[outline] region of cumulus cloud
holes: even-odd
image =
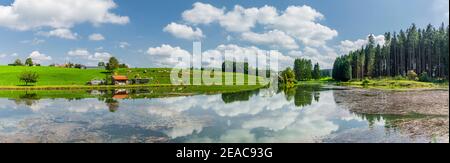
[[[56,37],[64,39],[75,40],[78,38],[78,34],[77,33],[73,33],[70,29],[56,29],[46,32],[41,31],[36,34],[39,35],[49,37]]]
[[[359,49],[364,46],[365,46],[369,43],[369,39],[368,39],[370,35],[365,39],[359,39],[355,41],[345,40],[340,42],[340,44],[338,47],[339,50],[342,55],[347,54],[351,51],[354,51]],[[384,35],[377,35],[379,36],[374,36],[376,44],[381,46],[385,44],[385,39]]]
[[[332,39],[338,35],[338,32],[326,26],[320,24],[317,22],[325,17],[321,13],[310,7],[305,5],[303,6],[289,6],[284,12],[278,12],[276,8],[271,6],[266,6],[259,8],[247,8],[237,5],[230,11],[225,11],[225,8],[220,9],[209,4],[195,3],[193,9],[185,11],[183,14],[183,19],[187,22],[195,24],[208,24],[216,22],[228,31],[235,32],[248,32],[259,24],[265,29],[277,30],[282,31],[300,41],[307,46],[319,47],[325,45],[327,41]],[[203,13],[208,16],[202,17]],[[210,15],[204,13],[215,13]]]
[[[204,37],[202,30],[198,28],[194,29],[193,28],[186,25],[178,24],[173,22],[169,24],[162,30],[165,32],[167,32],[171,34],[175,37],[184,39],[191,40],[199,39]]]
[[[52,57],[51,56],[47,56],[46,54],[41,53],[38,51],[32,51],[34,52],[30,53],[29,58],[30,58],[36,63],[40,63],[48,61],[51,61],[52,59]]]
[[[90,52],[86,49],[77,49],[67,52],[67,54],[68,56],[89,61],[90,62],[94,62],[92,63],[89,64],[96,64],[95,62],[107,62],[112,56],[110,53],[106,52],[98,52],[92,53]]]
[[[88,50],[84,49],[75,49],[77,50],[69,51],[67,54],[70,56],[81,57],[85,57],[90,55],[90,52]]]
[[[193,9],[185,11],[182,14],[183,19],[189,22],[196,24],[208,24],[214,21],[215,21],[224,14],[224,9],[220,9],[213,6],[209,4],[205,4],[200,2],[194,3],[193,8]]]
[[[40,1],[33,0],[16,0],[11,4],[6,6],[0,5],[0,26],[18,30],[27,30],[45,27],[56,29],[71,29],[74,25],[84,23],[90,23],[94,25],[98,25],[106,23],[119,24],[126,24],[129,22],[129,18],[125,16],[120,16],[111,12],[111,10],[117,7],[116,3],[112,0],[38,0]]]
[[[261,34],[250,32],[246,32],[242,34],[242,39],[250,42],[255,44],[264,45],[268,45],[273,48],[279,48],[291,50],[292,49],[298,49],[299,47],[294,39],[288,35],[281,31],[277,30],[273,30],[266,33]]]
[[[94,55],[92,55],[88,56],[88,59],[94,61],[102,62],[106,62],[113,56],[110,53],[106,52],[95,52]]]
[[[93,33],[95,34],[91,34],[89,37],[89,40],[94,41],[100,41],[105,40],[105,37],[101,34],[97,33]]]
[[[246,61],[249,62],[250,66],[256,67],[257,56],[270,56],[274,58],[277,58],[279,62],[278,65],[274,64],[270,64],[272,70],[277,70],[280,68],[285,68],[291,65],[293,58],[285,55],[278,51],[274,50],[264,50],[253,46],[245,47],[240,46],[233,44],[224,44],[216,47],[216,48],[207,50],[202,53],[202,59],[203,66],[207,67],[211,67],[220,68],[224,60],[224,55],[228,56],[227,60],[234,60],[238,62],[242,62]],[[190,61],[191,53],[185,50],[180,47],[174,47],[170,45],[164,44],[159,47],[152,47],[147,50],[147,54],[149,54],[153,63],[157,66],[169,67],[173,67],[177,65],[182,67],[186,67],[190,66]],[[268,63],[260,64],[261,65],[268,65]]]
[[[181,67],[189,67],[190,63],[187,59],[183,60],[185,62],[180,62],[179,58],[189,58],[191,54],[187,51],[179,47],[173,47],[170,45],[164,44],[159,47],[152,47],[147,50],[147,54],[148,54],[153,58],[152,60],[157,66],[170,67],[180,64]]]

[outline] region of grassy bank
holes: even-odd
[[[319,80],[315,80],[303,81],[299,81],[298,80],[297,85],[313,85],[322,84],[320,85],[329,84],[334,84],[337,82],[330,77],[326,77],[328,78],[323,78]]]
[[[440,83],[422,82],[403,79],[374,79],[372,80],[365,80],[361,81],[359,80],[355,80],[347,82],[338,82],[337,85],[343,86],[347,86],[363,88],[388,89],[386,90],[397,90],[418,89],[448,89],[448,82],[444,83]]]
[[[210,94],[233,93],[245,91],[249,91],[256,90],[263,87],[262,86],[258,86],[253,86],[185,86],[147,87],[130,87],[126,89],[132,92],[139,92],[137,93],[130,93],[130,97],[155,98],[160,97],[183,96],[187,95]],[[81,89],[59,90],[44,89],[40,90],[35,89],[33,90],[20,90],[16,89],[6,90],[0,90],[0,98],[21,99],[48,99],[57,98],[76,99],[98,97],[97,95],[89,93],[93,90],[96,90],[109,92],[111,97],[114,95],[110,93],[116,89],[109,89],[111,88],[104,89],[98,88],[100,89]]]
[[[152,79],[151,80],[150,84],[142,85],[132,85],[120,86],[110,85],[92,86],[86,85],[86,82],[95,79],[104,79],[110,76],[110,73],[105,70],[95,69],[86,69],[88,70],[71,68],[45,67],[7,66],[0,66],[0,90],[88,90],[129,89],[152,88],[175,88],[182,87],[191,92],[231,92],[257,89],[264,86],[258,84],[248,85],[247,81],[241,82],[232,81],[236,85],[224,85],[200,86],[173,86],[170,79],[172,69],[166,68],[141,68],[119,69],[115,71],[120,75],[127,75],[130,79],[136,77]],[[19,81],[18,76],[25,71],[30,71],[38,73],[40,77],[37,83],[32,86],[23,86],[24,83]],[[255,77],[239,73],[223,73],[222,80],[226,78],[229,79],[235,77],[245,79]],[[195,70],[196,73],[202,73],[198,70]],[[197,78],[193,78],[193,80],[197,80]],[[260,77],[258,80],[262,80]]]

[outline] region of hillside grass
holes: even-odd
[[[68,69],[69,68],[45,67],[37,67],[15,66],[0,66],[0,86],[17,86],[25,84],[19,81],[18,77],[22,72],[26,71],[30,71],[38,73],[40,77],[39,78],[38,83],[34,84],[37,86],[47,86],[52,85],[56,86],[65,85],[85,85],[87,81],[94,79],[104,79],[106,76],[106,71],[102,70],[84,70],[72,68]]]
[[[106,89],[127,88],[131,89],[145,87],[176,87],[171,84],[171,68],[139,68],[119,69],[114,72],[120,75],[124,75],[132,79],[136,77],[143,78],[148,78],[152,80],[148,85],[138,85],[116,86],[111,85],[91,86],[86,85],[87,82],[94,79],[105,79],[111,75],[111,73],[105,70],[95,69],[88,69],[88,70],[72,68],[46,67],[7,66],[0,66],[0,89],[7,90],[65,90],[88,89]],[[211,82],[215,82],[215,85],[203,85],[197,86],[186,83],[189,89],[184,89],[194,92],[204,92],[235,91],[256,89],[264,86],[257,83],[249,83],[247,79],[257,78],[256,76],[241,74],[243,73],[227,73],[223,73],[222,79],[218,78]],[[37,83],[32,86],[22,86],[25,84],[19,81],[18,76],[25,71],[30,71],[38,73],[40,76]],[[237,81],[234,79],[231,85],[225,85],[224,78],[233,79],[233,77],[244,78],[244,81]],[[203,72],[199,70],[194,70],[191,74],[200,74]],[[191,75],[194,78],[190,80],[202,81],[198,77]],[[263,81],[263,79],[259,77],[256,81]]]
[[[384,78],[385,79],[381,79],[359,80],[354,80],[347,82],[339,82],[338,85],[345,86],[350,86],[364,88],[370,88],[381,89],[392,90],[413,89],[448,89],[448,82],[444,83],[439,83],[423,82],[411,80],[404,79],[400,79]]]

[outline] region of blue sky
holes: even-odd
[[[72,0],[0,0],[0,64],[10,63],[17,58],[24,59],[31,56],[43,64],[63,63],[68,61],[92,65],[110,56],[116,56],[122,61],[134,67],[151,67],[168,66],[174,62],[167,61],[168,53],[177,53],[186,54],[192,52],[192,40],[202,40],[203,50],[211,52],[229,49],[236,51],[243,49],[276,50],[286,60],[281,64],[289,64],[289,59],[300,57],[308,58],[329,68],[335,57],[364,44],[364,40],[369,34],[380,35],[387,31],[392,31],[407,28],[412,22],[423,28],[428,23],[438,25],[442,22],[448,23],[448,0],[342,0],[336,1],[314,0],[280,0],[276,1],[260,0],[218,0],[214,1],[184,0],[91,0],[76,0],[79,4],[74,4]],[[266,20],[262,11],[264,5],[276,10],[276,15]],[[291,16],[299,20],[287,21],[281,18],[291,6]],[[240,21],[226,15],[230,13],[239,13],[243,19]],[[216,11],[222,11],[222,14],[215,15],[203,7],[208,6]],[[183,16],[184,11],[200,11],[189,15]],[[210,16],[210,20],[198,18],[206,15]],[[103,37],[90,38],[94,33]],[[252,22],[249,27],[245,28],[246,23]],[[251,15],[252,11],[260,14]],[[236,5],[240,6],[237,10]]]

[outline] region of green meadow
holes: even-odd
[[[48,67],[37,67],[15,66],[0,66],[0,88],[13,90],[30,89],[44,90],[49,89],[53,90],[62,89],[105,89],[124,88],[153,87],[172,87],[171,74],[172,69],[166,68],[140,68],[116,69],[115,74],[128,76],[130,79],[137,78],[148,78],[152,81],[147,85],[109,86],[87,86],[86,83],[91,80],[96,79],[105,79],[111,75],[108,71],[97,69],[82,69],[70,68]],[[214,80],[203,78],[204,82],[214,83],[216,84],[197,86],[188,86],[184,91],[199,92],[213,92],[230,91],[249,90],[262,87],[263,85],[255,83],[250,83],[249,85],[248,79],[256,78],[256,76],[249,75],[245,75],[241,73],[224,73],[221,79],[210,75]],[[25,84],[19,81],[18,76],[25,71],[31,71],[39,74],[38,82],[30,86],[22,86]],[[201,74],[201,70],[194,70],[193,73],[187,72],[192,78],[190,82],[195,81],[200,81],[200,77],[191,74]],[[223,85],[225,77],[227,79],[233,79],[231,85]],[[236,80],[236,78],[242,78],[245,80]],[[262,81],[262,78],[258,78],[257,81]],[[179,77],[184,74],[178,73]],[[189,85],[189,80],[188,83],[184,85]]]

